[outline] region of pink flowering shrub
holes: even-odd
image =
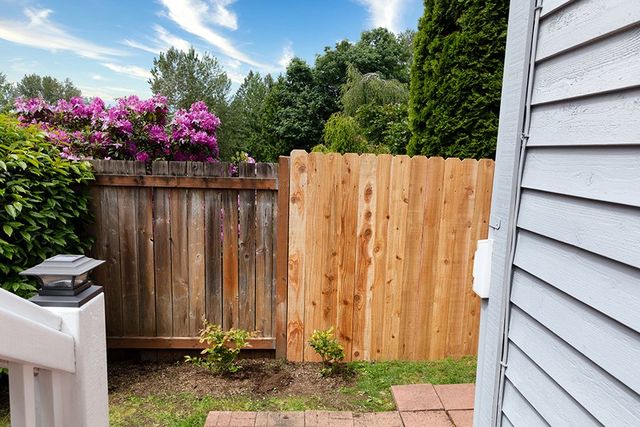
[[[219,118],[209,111],[205,103],[201,102],[194,103],[189,110],[178,110],[169,123],[167,101],[164,96],[156,95],[147,100],[142,100],[135,96],[120,98],[115,105],[107,108],[101,98],[94,98],[87,104],[82,98],[76,97],[68,101],[60,100],[54,105],[50,105],[38,98],[28,99],[17,99],[14,106],[22,124],[36,124],[44,131],[50,141],[59,146],[63,157],[71,159],[97,158],[102,159],[120,159],[146,161],[159,159],[172,160],[215,161],[219,154],[216,131],[220,124]]]

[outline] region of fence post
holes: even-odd
[[[100,293],[79,307],[55,307],[51,306],[45,307],[63,319],[62,331],[73,336],[75,344],[76,370],[75,374],[63,374],[64,382],[62,389],[66,392],[63,399],[65,417],[67,426],[93,426],[100,427],[109,425],[108,412],[108,399],[106,345],[104,294]]]

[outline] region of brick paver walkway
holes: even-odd
[[[473,416],[474,384],[443,385],[419,384],[411,385],[392,386],[392,393],[398,410],[392,412],[370,413],[359,414],[348,412],[314,411],[274,412],[248,412],[214,411],[210,412],[205,423],[205,427],[352,427],[471,427]]]

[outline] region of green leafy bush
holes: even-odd
[[[409,155],[422,154],[432,156],[484,158],[495,155],[509,4],[508,0],[468,0],[462,1],[440,0],[424,0],[424,14],[420,20],[414,40],[414,60],[411,72],[409,120],[413,136],[407,150]]]
[[[327,330],[315,330],[309,339],[308,343],[322,359],[323,367],[322,371],[323,375],[328,375],[333,373],[337,364],[345,358],[344,348],[337,340],[334,336],[334,328],[332,327]]]
[[[240,368],[236,361],[242,348],[249,347],[248,339],[254,337],[257,333],[239,329],[231,329],[225,332],[220,325],[208,323],[205,319],[200,335],[200,342],[209,345],[201,353],[205,357],[195,357],[185,356],[186,361],[218,373],[237,372]]]
[[[32,280],[19,276],[19,272],[59,253],[84,253],[91,246],[91,240],[83,234],[89,218],[88,183],[93,180],[92,168],[88,162],[76,162],[63,159],[58,149],[45,140],[44,134],[34,127],[21,127],[14,118],[0,114],[0,285],[5,289],[24,297],[30,296],[36,289]]]

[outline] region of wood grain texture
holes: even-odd
[[[222,324],[224,329],[239,328],[239,289],[238,232],[238,201],[239,195],[237,190],[224,191],[222,199],[223,209],[223,263],[222,261],[223,281],[223,309]],[[229,174],[229,167],[224,170],[225,175]]]
[[[256,195],[256,234],[255,267],[256,309],[255,313],[256,323],[255,328],[265,336],[273,336],[275,323],[273,314],[275,310],[275,280],[274,261],[276,254],[274,250],[275,244],[276,232],[275,221],[276,195],[270,192],[258,191]],[[261,163],[256,166],[256,176],[261,177],[276,176],[275,166],[271,164]],[[288,211],[283,214],[288,215]]]
[[[137,219],[136,242],[138,254],[137,264],[139,281],[140,315],[140,335],[145,336],[154,336],[157,334],[156,317],[156,297],[155,278],[153,216],[153,190],[146,188],[139,188],[137,191]],[[135,162],[133,171],[137,174],[144,174],[146,167],[144,162]]]
[[[336,325],[338,337],[344,344],[346,359],[351,360],[353,337],[353,328],[356,270],[357,231],[358,213],[360,201],[358,197],[359,193],[360,163],[360,156],[356,154],[345,154],[340,160],[340,178],[341,189],[338,197],[341,198],[338,215],[337,252],[337,266],[338,270],[337,279],[337,318]]]
[[[110,349],[187,349],[201,349],[206,348],[207,344],[199,342],[199,338],[193,337],[107,337],[107,347]],[[262,338],[251,338],[246,341],[251,345],[242,349],[244,350],[273,350],[275,347],[275,338]]]
[[[153,221],[154,243],[154,257],[156,300],[156,331],[159,336],[172,336],[172,326],[173,315],[172,292],[171,255],[171,238],[170,234],[171,226],[171,220],[169,203],[170,199],[169,190],[159,189],[154,193],[154,217]],[[152,163],[152,169],[154,174],[168,174],[168,162],[157,162]]]
[[[631,88],[640,84],[640,63],[637,59],[640,49],[640,28],[631,28],[578,49],[540,63],[536,67],[535,77],[532,96],[532,104],[538,104],[561,100],[574,97],[597,94],[609,91]]]
[[[239,266],[238,283],[238,305],[239,327],[246,330],[255,330],[256,293],[256,190],[240,190],[239,195],[239,219],[238,262]],[[255,178],[255,164],[244,163],[239,165],[239,177]]]
[[[425,192],[427,188],[428,160],[425,156],[416,156],[411,158],[408,166],[410,172],[406,224],[407,237],[403,251],[403,286],[400,315],[399,344],[398,357],[402,359],[414,359],[420,356],[415,351],[416,335],[425,325],[418,322],[418,313],[422,302],[419,298],[420,289],[426,287],[420,274],[423,257],[422,250],[423,234],[426,226],[423,222],[427,199]]]
[[[536,60],[540,60],[581,45],[628,27],[640,21],[640,7],[631,4],[625,0],[585,0],[573,3],[542,20],[540,24]]]
[[[289,234],[290,169],[290,159],[287,157],[279,157],[278,171],[279,189],[277,197],[277,204],[276,215],[277,219],[275,257],[276,264],[274,269],[276,274],[275,282],[274,325],[273,329],[276,339],[276,357],[286,357],[287,353],[288,294]]]
[[[388,319],[388,315],[385,311],[385,298],[387,259],[389,248],[389,242],[387,238],[389,226],[390,212],[389,195],[391,187],[391,171],[392,155],[379,155],[377,159],[375,188],[376,198],[376,207],[374,219],[375,223],[374,229],[373,266],[374,277],[372,288],[372,298],[370,319],[372,331],[370,357],[374,360],[383,360],[384,340],[384,324]]]
[[[524,270],[569,295],[640,333],[640,313],[636,309],[640,304],[640,295],[637,284],[640,283],[640,272],[636,269],[563,243],[532,233],[521,230],[518,237],[518,242],[514,264]]]
[[[357,224],[357,236],[355,266],[355,277],[353,307],[353,323],[352,360],[369,360],[371,356],[371,340],[372,334],[371,321],[371,311],[374,276],[373,254],[374,232],[377,193],[375,184],[376,180],[377,158],[371,154],[364,154],[360,159],[357,199],[358,203]]]
[[[290,164],[291,177],[290,184],[289,235],[288,240],[288,305],[287,328],[287,359],[293,361],[302,361],[304,348],[305,285],[305,231],[307,218],[305,214],[307,199],[307,177],[308,173],[307,154],[303,151],[295,150],[291,153]]]
[[[571,147],[537,148],[529,150],[523,176],[522,186],[526,188],[542,190],[555,193],[632,206],[640,207],[640,147],[605,147]]]
[[[190,267],[188,250],[189,219],[188,212],[188,189],[179,189],[171,191],[169,204],[171,221],[170,237],[171,257],[172,301],[172,336],[185,337],[190,336],[189,325],[189,273]],[[186,175],[187,162],[169,162],[169,174],[178,175]]]
[[[216,324],[222,324],[222,314],[223,310],[222,293],[222,243],[223,223],[222,191],[206,191],[204,197],[205,221],[205,299],[206,319],[210,322]],[[223,176],[226,165],[218,163],[212,164],[205,164],[205,176]]]
[[[188,225],[188,252],[189,274],[188,278],[189,300],[188,323],[189,336],[197,336],[202,325],[202,321],[206,316],[206,303],[205,299],[206,293],[205,283],[206,277],[205,221],[204,190],[196,189],[189,189],[188,194],[187,205]],[[204,164],[199,162],[188,162],[187,167],[187,173],[194,176],[204,176]]]
[[[246,189],[277,190],[277,181],[273,178],[250,178],[232,177],[228,176],[224,177],[215,177],[203,178],[192,176],[174,175],[176,176],[151,176],[137,175],[133,176],[120,174],[114,175],[113,174],[97,176],[94,185],[101,186],[132,187],[142,187],[165,188],[184,189],[188,188],[199,189]]]
[[[527,190],[522,193],[521,210],[518,220],[518,226],[528,230],[581,248],[592,252],[635,267],[640,267],[640,218],[637,214],[637,209],[631,207],[601,203],[553,194]]]

